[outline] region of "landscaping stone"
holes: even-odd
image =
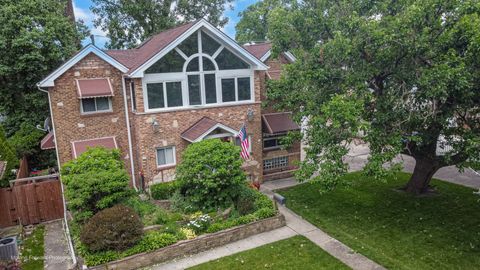
[[[158,206],[164,209],[169,210],[171,206],[171,201],[169,200],[152,200],[153,203]]]

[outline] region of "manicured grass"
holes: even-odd
[[[221,270],[226,269],[230,270],[251,269],[300,269],[304,270],[331,269],[350,269],[345,265],[302,236],[296,236],[291,238],[280,241],[236,254],[196,266],[188,269],[195,270]]]
[[[436,180],[432,182],[440,194],[424,197],[417,197],[395,190],[407,182],[409,175],[404,173],[398,174],[398,179],[388,179],[385,183],[363,176],[359,173],[352,173],[345,177],[353,183],[351,187],[340,187],[331,192],[321,195],[316,184],[304,184],[278,192],[287,198],[288,207],[309,221],[360,253],[390,269],[480,269],[480,196],[472,194],[472,189]]]
[[[44,265],[44,242],[45,226],[41,225],[34,228],[33,232],[29,236],[25,238],[22,244],[21,259],[21,269],[26,270],[34,270],[43,269]]]

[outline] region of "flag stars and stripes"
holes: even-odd
[[[249,147],[249,141],[245,125],[243,125],[239,132],[237,136],[239,137],[241,146],[241,152],[240,154],[243,159],[246,160],[250,158]]]

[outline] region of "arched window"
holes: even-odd
[[[241,59],[226,47],[203,31],[198,31],[186,39],[182,43],[151,66],[145,72],[144,82],[146,111],[174,107],[184,107],[210,105],[226,103],[253,101],[253,71],[250,65]]]

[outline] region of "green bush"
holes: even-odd
[[[209,233],[213,233],[233,227],[249,223],[263,219],[275,216],[277,214],[277,210],[272,200],[271,200],[265,195],[257,191],[253,190],[252,196],[253,195],[255,196],[254,203],[254,212],[249,214],[238,217],[232,218],[222,221],[218,221],[210,225],[206,231]]]
[[[66,187],[65,194],[68,201],[68,207],[72,212],[76,221],[83,222],[96,213],[101,210],[110,207],[134,194],[134,190],[129,187],[130,178],[124,167],[119,150],[110,150],[101,147],[89,148],[77,158],[67,163],[62,168],[62,180]]]
[[[140,239],[143,233],[143,225],[137,213],[131,208],[121,205],[116,205],[116,206],[102,210],[89,219],[87,223],[83,227],[80,234],[80,241],[87,246],[89,251],[97,252],[98,251],[113,250],[120,251],[130,247],[137,243]]]
[[[117,171],[124,170],[124,161],[122,160],[120,151],[117,149],[110,150],[103,147],[94,147],[90,148],[75,159],[68,162],[64,164],[61,171],[63,176],[71,175],[76,174],[81,174],[94,171]]]
[[[103,264],[112,261],[127,257],[139,253],[152,251],[175,243],[179,240],[176,236],[172,234],[155,231],[151,231],[146,233],[138,243],[122,252],[113,251],[89,252],[85,246],[79,246],[80,255],[84,258],[87,266],[93,266]]]
[[[240,156],[240,148],[230,143],[226,143],[216,139],[209,139],[189,145],[183,153],[182,161],[178,166],[176,172],[176,177],[179,182],[181,192],[188,200],[202,209],[207,211],[223,207],[232,204],[238,190],[238,186],[244,184],[246,177],[241,167],[243,161]]]
[[[6,161],[7,165],[5,169],[5,172],[2,178],[0,178],[0,187],[5,187],[9,186],[9,180],[15,179],[15,174],[11,171],[18,166],[18,161],[19,161],[17,157],[14,149],[7,140],[6,137],[5,132],[2,126],[0,124],[0,161]]]
[[[245,215],[251,213],[255,210],[255,200],[258,192],[249,187],[245,186],[241,186],[239,190],[238,196],[235,203],[235,206],[238,211],[240,215]]]
[[[68,201],[68,207],[72,212],[76,221],[82,222],[101,210],[112,206],[135,193],[129,186],[130,177],[123,169],[118,171],[108,171],[88,172],[81,174],[74,174],[62,177],[62,179],[66,185],[65,195]]]
[[[174,222],[181,219],[181,215],[171,213],[157,206],[149,201],[145,201],[141,200],[138,196],[133,196],[125,200],[121,203],[132,208],[136,211],[141,218],[143,223],[145,226],[157,224],[166,224],[173,221]]]
[[[151,195],[153,199],[158,200],[165,200],[170,198],[178,188],[178,183],[177,181],[173,181],[171,182],[167,182],[154,184],[150,186]]]

